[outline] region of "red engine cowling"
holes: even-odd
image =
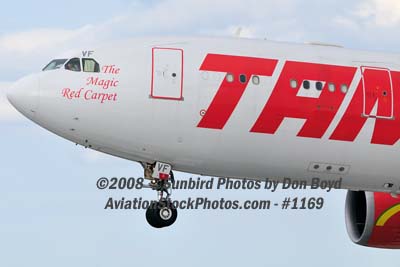
[[[400,249],[400,198],[394,198],[391,194],[385,193],[362,192],[349,191],[346,200],[346,224],[348,233],[352,241],[357,244],[370,247],[393,249]]]

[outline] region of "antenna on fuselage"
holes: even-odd
[[[241,38],[242,30],[243,30],[242,27],[238,27],[235,33],[235,37],[240,38]]]

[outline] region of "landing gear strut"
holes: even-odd
[[[173,204],[170,197],[172,192],[171,185],[174,181],[174,177],[171,166],[167,164],[157,162],[154,164],[143,164],[144,168],[144,175],[146,179],[150,180],[149,188],[158,191],[158,201],[153,201],[149,207],[146,212],[146,219],[149,224],[153,227],[157,228],[161,228],[170,226],[176,221],[177,217],[177,210]]]

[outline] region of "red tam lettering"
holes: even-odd
[[[340,85],[344,84],[349,85],[355,76],[356,68],[354,67],[335,66],[320,64],[287,61],[284,67],[281,75],[268,101],[250,132],[273,134],[278,130],[284,118],[290,118],[307,119],[297,136],[312,138],[321,138],[327,130],[344,99],[345,95],[339,89]],[[311,97],[299,96],[299,91],[302,87],[302,82],[305,81],[318,81],[326,83],[318,97]],[[292,88],[292,83],[295,81],[296,88]],[[317,90],[315,87],[308,90]]]
[[[400,103],[400,72],[390,72],[386,69],[366,68],[363,72],[363,80],[361,80],[347,109],[343,117],[330,138],[331,140],[352,141],[356,139],[368,118],[376,119],[373,134],[371,141],[372,144],[393,145],[400,139],[400,114],[399,110],[394,103]],[[376,106],[376,115],[371,113]]]
[[[278,62],[278,60],[249,57],[236,56],[213,54],[208,54],[203,63],[200,69],[204,71],[225,72],[232,74],[234,78],[234,81],[228,81],[224,79],[208,109],[197,127],[202,128],[219,129],[223,129],[240,100],[245,90],[252,75],[268,76],[272,76]],[[245,75],[245,81],[240,81],[240,75]]]

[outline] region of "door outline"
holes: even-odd
[[[383,119],[392,120],[394,119],[394,97],[393,82],[391,72],[389,68],[377,67],[365,66],[361,66],[361,73],[363,89],[363,106],[362,117],[369,118]],[[365,76],[364,74],[365,70],[372,70],[385,71],[388,73],[389,77],[391,97],[391,115],[390,117],[386,116],[371,115],[366,113],[366,93],[367,95],[365,81]]]
[[[151,89],[150,98],[158,99],[171,100],[182,101],[184,100],[183,95],[183,91],[184,71],[184,50],[179,48],[173,48],[157,47],[153,47],[152,50],[152,68],[151,85]],[[158,96],[154,94],[154,88],[155,68],[155,51],[158,50],[168,50],[177,51],[181,52],[181,72],[180,93],[180,97],[176,97]]]

